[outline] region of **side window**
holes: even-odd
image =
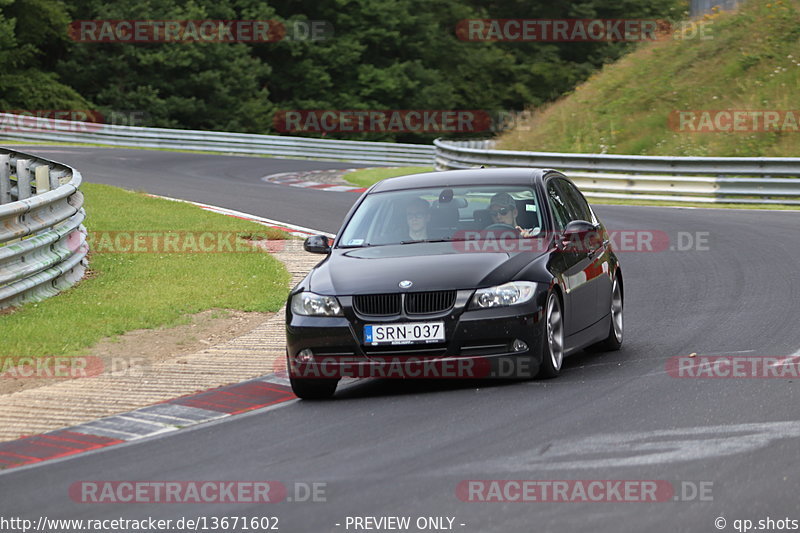
[[[547,185],[547,200],[550,206],[554,219],[556,229],[563,229],[570,220],[569,212],[562,193],[556,186],[556,180],[550,180]]]
[[[564,200],[568,209],[570,217],[570,221],[577,220],[582,220],[595,223],[593,214],[588,204],[583,197],[573,185],[567,181],[562,179],[557,179],[558,187],[562,191]]]

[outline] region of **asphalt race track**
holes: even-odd
[[[342,169],[375,166],[344,162],[296,160],[143,150],[105,148],[45,147],[13,145],[12,149],[38,153],[45,157],[74,166],[80,171],[86,181],[100,183],[219,206],[311,228],[334,232],[356,195],[329,193],[322,195],[304,189],[263,182],[259,179],[267,175],[285,172],[324,169]]]
[[[355,531],[346,527],[347,516],[454,517],[453,530],[466,532],[671,531],[718,531],[714,520],[723,516],[730,532],[738,519],[800,519],[800,417],[796,379],[696,379],[671,377],[664,368],[669,357],[681,355],[788,356],[800,352],[800,225],[798,213],[615,206],[597,206],[597,211],[609,229],[665,231],[669,236],[707,234],[707,249],[620,253],[625,279],[625,345],[619,353],[579,354],[566,360],[564,373],[556,380],[520,382],[400,382],[393,380],[364,381],[342,389],[333,401],[319,403],[298,401],[155,438],[0,474],[0,514],[34,518],[172,518],[206,516],[278,516],[280,531],[301,532]],[[86,180],[217,205],[333,233],[357,195],[300,189],[260,182],[263,175],[301,169],[354,167],[350,164],[118,149],[55,147],[28,150],[78,167]],[[82,480],[278,480],[291,489],[295,482],[326,482],[325,502],[208,505],[186,504],[81,504],[69,499],[69,485]],[[455,494],[460,481],[461,480],[666,480],[676,487],[677,502],[463,502]],[[702,500],[691,492],[703,482],[712,482]]]

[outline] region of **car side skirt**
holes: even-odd
[[[580,350],[605,339],[608,335],[609,330],[611,326],[611,315],[610,313],[594,324],[565,338],[565,355],[570,355]]]

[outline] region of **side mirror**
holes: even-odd
[[[315,235],[307,238],[304,242],[304,250],[311,253],[326,254],[330,254],[331,250],[329,238],[324,235]]]
[[[576,220],[568,223],[562,235],[562,246],[564,250],[580,252],[589,252],[599,247],[599,227],[585,220]]]

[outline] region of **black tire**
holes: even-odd
[[[611,318],[608,336],[603,340],[589,347],[594,351],[608,352],[620,350],[623,342],[624,334],[624,323],[623,318],[624,312],[624,303],[622,286],[615,274],[612,285],[611,311],[610,309]]]
[[[306,400],[323,400],[331,398],[334,394],[339,380],[326,378],[296,378],[290,377],[291,388],[295,395],[300,398]]]
[[[553,378],[559,375],[563,364],[564,352],[564,339],[563,308],[561,300],[558,294],[554,291],[548,294],[545,311],[545,326],[544,337],[542,343],[542,362],[537,377],[546,379]]]

